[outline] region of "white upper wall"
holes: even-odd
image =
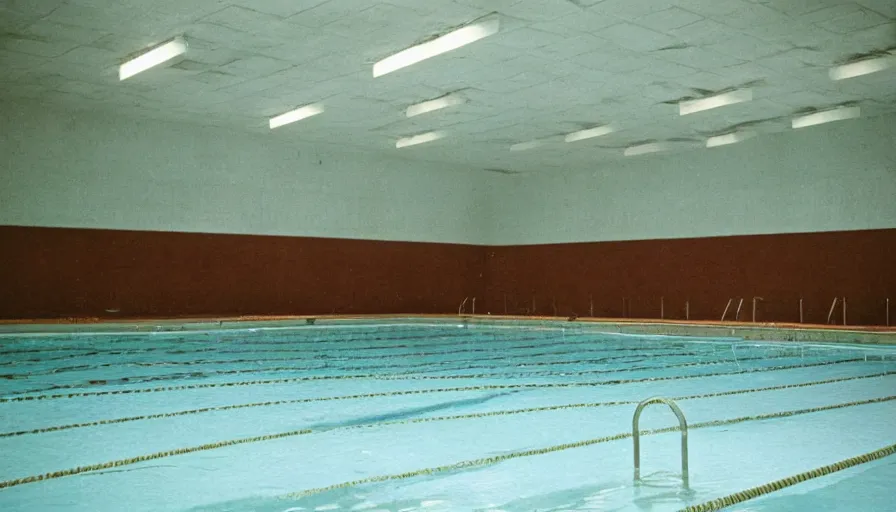
[[[493,196],[493,223],[487,238],[495,245],[702,237],[732,235],[896,228],[896,115],[829,124],[758,137],[739,144],[715,148],[631,158],[616,165],[583,172],[545,173],[508,177]]]
[[[503,175],[463,168],[284,142],[282,138],[215,128],[57,109],[21,103],[0,106],[0,224],[19,225],[304,236],[505,245],[719,236],[726,235],[896,228],[896,116],[837,123],[756,138],[732,146],[634,158],[595,170]]]
[[[0,224],[11,225],[305,236],[482,244],[487,243],[480,205],[486,204],[487,174],[476,170],[316,148],[301,143],[287,144],[280,138],[216,128],[112,116],[105,113],[76,112],[30,104],[0,104]]]

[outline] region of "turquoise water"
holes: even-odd
[[[394,324],[180,332],[0,336],[0,511],[295,511],[304,510],[673,511],[896,443],[896,350],[881,348],[620,335],[589,331],[584,327],[546,328]],[[896,476],[895,456],[820,478],[738,505],[730,510],[891,510],[886,484]],[[633,482],[631,418],[638,401],[657,395],[676,399],[690,422],[690,489],[681,487],[678,431],[642,435],[641,483]],[[665,405],[647,407],[640,421],[643,430],[678,425]]]

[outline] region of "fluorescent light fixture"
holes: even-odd
[[[409,106],[406,111],[407,117],[413,117],[422,114],[458,105],[464,104],[466,100],[458,95],[454,94],[450,94],[435,99],[426,101]]]
[[[842,107],[810,114],[793,118],[792,123],[792,128],[797,129],[830,122],[856,118],[860,117],[861,114],[859,106],[854,106],[850,107]]]
[[[323,105],[317,104],[310,104],[274,117],[269,120],[270,129],[274,129],[284,125],[292,123],[324,112],[324,108]]]
[[[738,103],[752,101],[752,89],[740,89],[732,91],[698,99],[683,101],[679,102],[680,114],[682,116]]]
[[[378,77],[412,65],[436,56],[456,49],[497,33],[499,29],[499,21],[496,17],[468,25],[426,42],[401,51],[375,63],[373,67],[373,78]]]
[[[730,144],[738,143],[751,138],[755,136],[755,133],[750,131],[736,131],[725,134],[711,137],[706,140],[706,147],[709,148],[717,147]]]
[[[510,151],[523,151],[533,149],[542,145],[544,142],[537,140],[530,141],[514,144],[510,147]]]
[[[146,70],[163,63],[183,54],[187,51],[187,43],[183,37],[178,36],[141,54],[138,56],[120,65],[119,72],[119,76],[120,80],[124,80]]]
[[[666,146],[661,143],[644,143],[627,147],[624,151],[624,156],[635,156],[658,152],[665,150]]]
[[[896,57],[887,55],[875,58],[871,58],[852,62],[831,68],[829,74],[831,80],[841,80],[869,74],[881,71],[886,69],[893,65],[894,61],[896,61]]]
[[[402,148],[425,143],[434,141],[443,138],[446,133],[438,131],[434,131],[432,132],[428,132],[400,139],[396,143],[396,148]]]
[[[615,131],[612,127],[608,125],[601,126],[582,130],[570,133],[565,136],[565,142],[573,142],[606,135]]]

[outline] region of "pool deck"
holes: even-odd
[[[0,334],[45,334],[79,332],[160,332],[214,330],[321,325],[357,324],[366,322],[437,323],[452,324],[458,322],[482,325],[518,325],[522,323],[532,326],[593,328],[598,331],[632,334],[735,338],[756,341],[780,341],[896,345],[896,326],[852,326],[784,323],[764,323],[605,318],[574,318],[480,315],[309,315],[305,316],[253,316],[202,318],[112,319],[86,318],[0,320]]]

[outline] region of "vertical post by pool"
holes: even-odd
[[[804,317],[803,302],[803,298],[799,298],[799,318],[800,323],[804,323]]]
[[[686,320],[689,320],[689,300],[686,300],[685,306]]]
[[[843,325],[847,325],[847,304],[846,297],[842,297],[842,309]]]
[[[594,310],[593,299],[593,295],[589,295],[590,313],[590,317],[593,318],[594,318]]]
[[[829,310],[829,313],[827,317],[827,324],[831,324],[832,322],[832,316],[834,312],[838,300],[839,299],[835,297],[833,301]]]
[[[660,319],[664,319],[664,298],[665,297],[661,296],[660,305]]]

